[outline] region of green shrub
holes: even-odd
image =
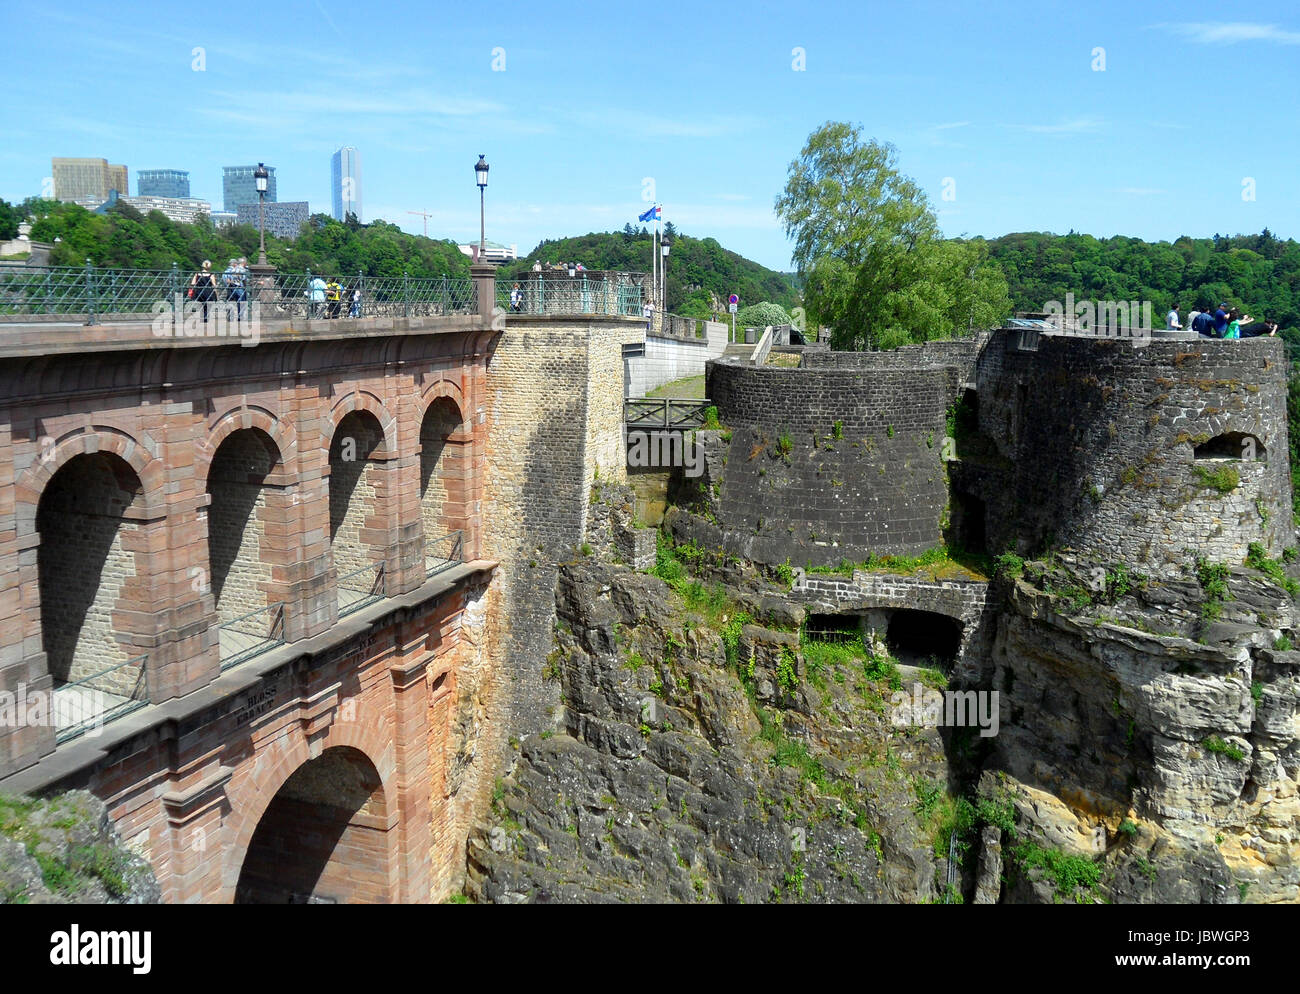
[[[791,323],[791,318],[784,308],[778,304],[764,301],[749,305],[739,309],[736,315],[737,328],[747,328],[751,327],[761,329],[770,325],[777,326]]]
[[[1038,867],[1047,880],[1052,883],[1057,894],[1063,898],[1078,898],[1078,892],[1081,888],[1085,893],[1095,895],[1101,876],[1101,867],[1087,857],[1066,853],[1060,850],[1044,848],[1034,843],[1025,843],[1015,848],[1013,855],[1017,863],[1024,868]]]
[[[1210,736],[1202,742],[1206,750],[1211,754],[1222,755],[1239,763],[1245,759],[1245,754],[1240,748],[1227,742],[1218,736]]]
[[[994,560],[995,568],[995,575],[1009,579],[1018,578],[1023,575],[1025,563],[1023,558],[1011,551],[1005,551]]]
[[[1223,466],[1212,471],[1204,467],[1196,466],[1194,470],[1198,476],[1201,488],[1214,490],[1221,494],[1225,495],[1237,489],[1240,483],[1239,473],[1234,467]]]

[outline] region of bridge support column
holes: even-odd
[[[423,903],[431,900],[433,880],[430,857],[433,837],[433,799],[441,795],[441,779],[434,779],[429,738],[429,697],[426,684],[429,667],[425,633],[412,630],[404,633],[408,639],[414,636],[416,642],[391,666],[390,675],[393,687],[396,764],[394,791],[400,836],[396,866],[396,895],[400,903]]]
[[[475,264],[470,267],[471,277],[475,283],[478,299],[478,315],[488,321],[492,319],[496,307],[495,278],[496,267],[489,264]]]
[[[217,900],[221,885],[220,860],[223,845],[222,818],[227,806],[226,785],[235,770],[222,766],[192,786],[167,792],[161,798],[170,832],[171,851],[163,898],[168,903],[197,903]]]

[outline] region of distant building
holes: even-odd
[[[151,169],[137,171],[137,195],[141,197],[160,197],[180,199],[190,198],[189,171],[172,169]]]
[[[354,214],[358,221],[362,221],[361,194],[361,179],[359,154],[353,146],[344,146],[332,155],[332,216],[339,221],[345,220],[348,213]]]
[[[308,221],[310,215],[308,202],[267,202],[265,206],[265,223],[266,231],[282,238],[291,239],[296,238],[302,225]],[[237,209],[237,223],[258,226],[258,203],[240,204]]]
[[[259,200],[254,175],[257,165],[248,166],[229,166],[223,168],[223,206],[225,211],[238,211],[241,205],[251,204],[255,206]],[[266,166],[268,172],[267,189],[265,200],[268,204],[276,202],[276,167]]]
[[[79,202],[93,199],[100,204],[108,199],[111,191],[115,191],[120,195],[128,195],[128,173],[126,165],[114,165],[101,158],[69,158],[53,157],[52,162],[52,174],[55,199],[66,202]]]
[[[210,217],[214,226],[220,228],[229,226],[238,223],[238,216],[237,212],[231,211],[219,210],[211,212]]]
[[[211,215],[212,211],[210,201],[194,198],[177,198],[157,196],[138,196],[134,197],[119,197],[117,201],[146,214],[156,209],[172,220],[183,223],[192,223],[198,219],[200,215]]]
[[[483,261],[496,264],[512,261],[518,258],[517,249],[517,244],[506,245],[488,240],[484,244]],[[472,258],[476,256],[478,248],[478,242],[458,245],[459,250],[464,254]]]

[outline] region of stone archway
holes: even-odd
[[[329,448],[329,537],[338,586],[340,615],[382,597],[386,587],[383,572],[388,537],[379,505],[384,492],[383,465],[377,460],[385,451],[385,436],[378,418],[368,410],[358,409],[348,413],[338,423]]]
[[[280,559],[275,527],[268,528],[267,477],[281,465],[281,456],[272,438],[259,428],[240,428],[225,436],[213,455],[206,482],[210,500],[208,520],[209,580],[217,615],[222,663],[225,667],[266,645],[273,644],[282,633],[282,620],[274,594],[273,569]]]
[[[318,757],[301,764],[281,786],[261,816],[247,849],[235,891],[235,903],[386,903],[391,900],[389,814],[382,778],[371,760],[361,751],[345,745],[328,748]]]
[[[463,421],[461,410],[450,397],[438,396],[428,407],[421,422],[420,437],[420,506],[425,544],[426,569],[460,558],[466,524],[466,503],[465,490],[468,446],[454,437],[460,431]]]
[[[37,558],[42,642],[60,716],[60,735],[94,717],[149,700],[145,658],[133,645],[131,623],[138,624],[149,599],[144,587],[138,517],[144,502],[142,481],[131,466],[116,454],[101,452],[76,455],[56,471],[42,491],[35,522],[41,539]]]

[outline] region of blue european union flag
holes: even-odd
[[[639,216],[638,221],[645,222],[657,218],[660,209],[657,204]]]

